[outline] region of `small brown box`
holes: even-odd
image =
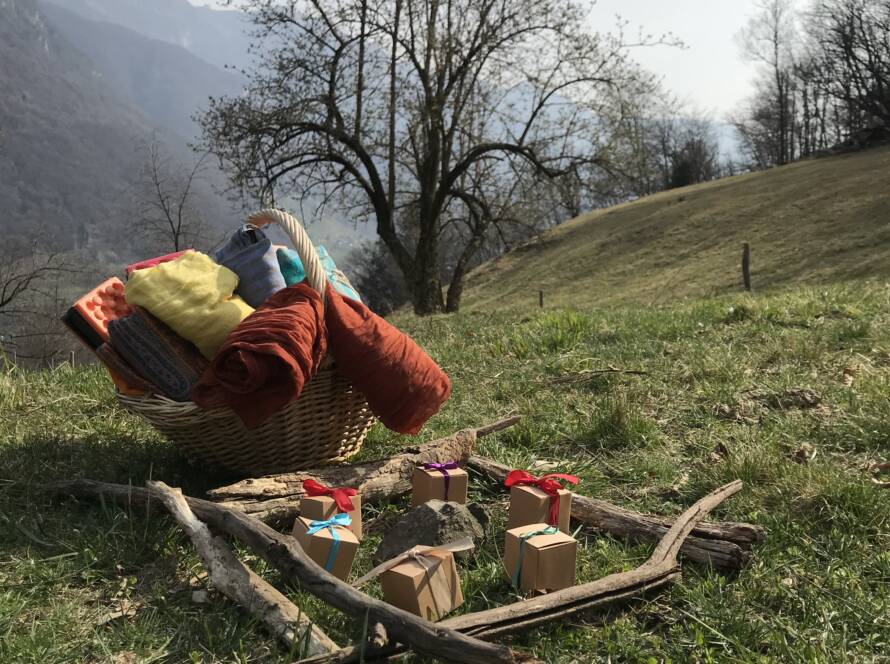
[[[466,471],[460,468],[448,470],[448,486],[447,497],[445,491],[446,485],[444,472],[438,470],[415,467],[412,482],[413,487],[411,504],[412,508],[433,499],[444,500],[463,504],[467,503],[468,477]]]
[[[533,536],[528,538],[522,548],[522,559],[518,587],[524,591],[549,591],[572,587],[575,582],[577,543],[575,539],[559,530],[554,534]],[[511,529],[506,532],[504,559],[507,573],[512,582],[515,577],[519,562],[521,535],[549,528],[547,523],[535,523]]]
[[[333,545],[334,537],[329,528],[324,528],[311,535],[307,534],[312,520],[304,517],[298,517],[294,523],[293,534],[307,555],[321,567],[325,569]],[[330,573],[344,581],[348,578],[358,546],[358,540],[349,528],[341,526],[334,526],[339,537],[339,548]]]
[[[331,496],[306,496],[301,499],[300,506],[300,515],[313,520],[327,520],[340,511],[336,502]],[[351,520],[350,529],[359,541],[362,537],[361,498],[359,494],[350,497],[353,507],[352,511],[346,512]]]
[[[444,551],[431,551],[422,555],[429,568],[412,558],[401,563],[381,574],[380,581],[386,601],[392,605],[434,622],[439,620],[448,613],[462,605],[464,601],[453,553]]]
[[[513,485],[510,494],[508,529],[529,524],[544,522],[549,522],[551,496],[539,488],[533,486]],[[572,492],[560,488],[558,492],[559,512],[559,517],[557,525],[562,532],[569,533],[569,523],[571,507]]]

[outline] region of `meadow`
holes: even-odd
[[[729,575],[686,561],[681,582],[626,605],[514,637],[513,644],[551,662],[877,662],[890,660],[890,491],[873,485],[869,467],[890,457],[890,285],[873,282],[679,301],[666,305],[615,305],[557,309],[509,308],[419,319],[401,314],[394,322],[417,338],[454,379],[454,397],[416,440],[426,440],[518,412],[520,425],[480,441],[480,453],[521,468],[542,460],[581,477],[579,492],[642,511],[674,516],[715,487],[739,477],[746,488],[719,508],[713,518],[758,523],[768,533],[745,569]],[[286,662],[295,659],[238,608],[211,589],[204,602],[194,602],[193,591],[208,586],[195,551],[158,505],[144,512],[95,502],[50,499],[38,487],[55,479],[82,477],[141,485],[149,478],[162,479],[194,496],[229,479],[191,465],[147,425],[119,408],[101,368],[61,365],[50,371],[26,372],[7,365],[0,383],[0,662]],[[506,505],[504,492],[475,476],[470,498],[495,505],[485,542],[461,568],[467,602],[459,611],[475,611],[516,599],[499,564]],[[638,566],[653,548],[579,528],[579,582]],[[361,627],[290,586],[246,551],[242,558],[289,594],[339,643],[356,637]],[[368,535],[353,573],[368,570],[377,538],[408,501],[401,500],[367,510]],[[413,441],[375,426],[359,459],[380,457]]]

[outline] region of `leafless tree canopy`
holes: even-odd
[[[201,176],[206,154],[200,157],[190,166],[176,162],[173,158],[164,154],[158,141],[151,140],[139,147],[145,158],[134,190],[134,201],[136,212],[134,231],[151,244],[154,250],[171,252],[195,246],[201,238],[204,221],[194,202],[194,185]]]
[[[9,354],[16,358],[47,362],[60,350],[56,338],[62,333],[57,323],[60,282],[75,272],[67,255],[55,252],[49,253],[41,251],[36,247],[15,247],[10,244],[0,250],[0,354]]]
[[[593,169],[609,168],[615,128],[629,108],[625,101],[653,85],[629,60],[623,38],[591,31],[579,6],[568,0],[231,0],[252,14],[261,58],[248,91],[239,98],[215,100],[202,120],[207,147],[217,154],[241,190],[270,204],[277,197],[294,194],[332,204],[353,218],[370,219],[404,275],[417,313],[458,308],[463,275],[471,260],[487,241],[508,242],[510,224],[529,222],[523,214],[534,197],[534,183],[544,177],[583,184]],[[447,300],[442,293],[443,248],[449,257]]]
[[[762,67],[754,95],[734,120],[752,166],[758,168],[780,165],[845,143],[855,147],[867,144],[875,138],[886,138],[890,129],[890,3],[885,0],[815,0],[799,8],[788,0],[762,0],[755,16],[742,34],[743,50]]]

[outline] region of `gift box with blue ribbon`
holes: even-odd
[[[304,517],[297,518],[294,524],[293,534],[307,555],[320,566],[338,578],[345,581],[350,574],[354,558],[358,548],[358,540],[350,528],[350,516],[345,513],[339,513],[326,520],[314,520]]]
[[[552,591],[574,586],[577,550],[577,541],[572,537],[560,531],[558,527],[541,522],[522,526],[507,530],[505,542],[504,559],[506,570],[512,584],[521,591]]]

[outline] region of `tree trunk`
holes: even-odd
[[[413,279],[411,280],[412,298],[415,315],[427,315],[441,312],[445,309],[439,272],[438,249],[438,219],[424,219],[424,209],[430,214],[436,214],[431,205],[426,205],[421,201],[421,233],[416,249]]]
[[[441,283],[437,274],[429,274],[416,282],[413,289],[413,302],[415,315],[428,315],[444,311],[444,305],[441,290]],[[422,266],[419,271],[423,273],[427,273],[431,272],[426,266]]]
[[[448,288],[445,310],[448,313],[455,313],[459,310],[464,284],[464,278],[470,260],[478,248],[478,244],[475,240],[471,240],[470,244],[465,248],[456,265]]]

